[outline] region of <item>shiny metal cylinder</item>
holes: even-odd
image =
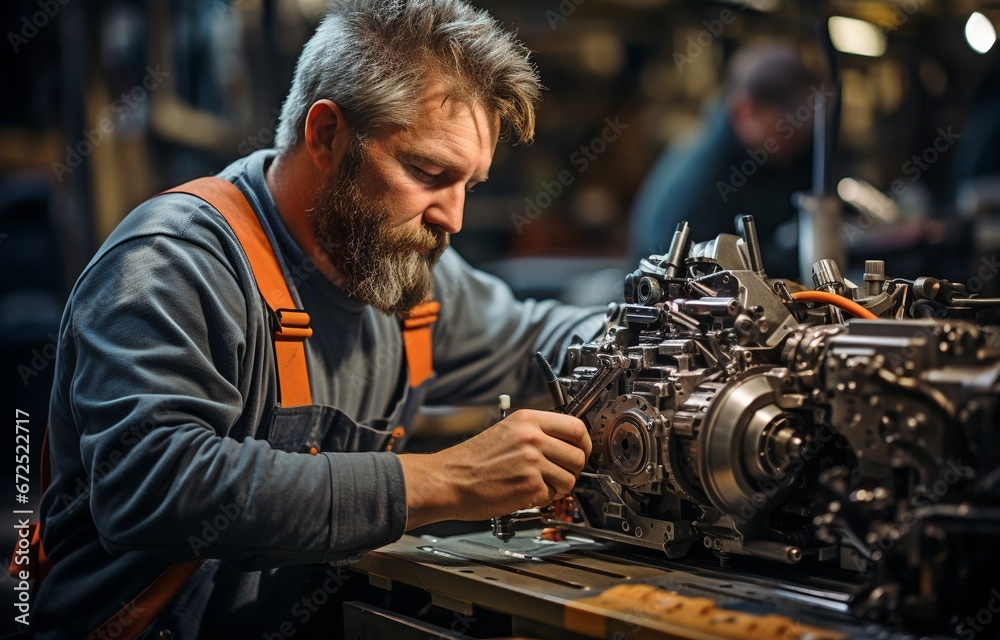
[[[770,541],[753,540],[744,544],[744,552],[749,556],[790,564],[797,564],[802,558],[802,551],[796,546]]]
[[[816,262],[812,265],[812,273],[811,275],[814,286],[817,290],[825,291],[842,295],[845,290],[845,285],[843,277],[837,264],[834,260],[828,259],[824,259]]]
[[[679,308],[684,312],[697,315],[721,315],[733,317],[737,315],[740,310],[740,306],[737,300],[733,298],[713,297],[708,297],[699,299],[680,299],[676,300]]]
[[[688,223],[685,221],[678,224],[673,236],[666,259],[661,264],[665,269],[665,277],[676,277],[683,262],[684,256],[689,240],[690,229]]]

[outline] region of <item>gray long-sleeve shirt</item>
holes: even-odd
[[[275,247],[294,298],[311,315],[314,334],[306,343],[312,398],[317,407],[276,409],[276,382],[267,316],[250,269],[231,230],[216,211],[196,198],[178,194],[156,197],[135,209],[113,233],[77,281],[63,317],[50,412],[50,440],[55,478],[42,503],[45,546],[56,565],[37,593],[34,630],[41,637],[83,637],[149,584],[171,562],[208,558],[216,560],[197,574],[172,612],[194,633],[252,628],[255,607],[288,612],[303,582],[291,566],[344,561],[396,539],[404,532],[406,499],[401,466],[394,452],[361,452],[394,422],[409,393],[399,322],[351,299],[319,273],[283,227],[263,178],[273,152],[263,150],[234,163],[221,174],[244,191]],[[573,337],[590,337],[600,325],[602,312],[534,301],[518,302],[503,283],[470,267],[449,249],[436,267],[433,290],[443,309],[433,331],[435,377],[420,391],[426,404],[491,403],[500,392],[526,398],[542,388],[527,356],[539,349],[558,362]],[[301,454],[304,444],[320,444],[320,455]]]

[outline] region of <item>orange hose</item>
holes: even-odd
[[[808,291],[795,292],[791,294],[792,298],[799,301],[814,302],[820,302],[833,305],[859,318],[874,320],[878,319],[876,315],[855,302],[843,296],[823,291],[808,290]]]

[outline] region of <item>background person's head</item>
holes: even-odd
[[[776,142],[776,150],[771,156],[779,162],[788,161],[796,158],[809,147],[812,139],[816,94],[813,89],[820,88],[813,74],[805,67],[800,56],[790,46],[774,43],[763,43],[745,47],[735,54],[728,65],[727,84],[727,108],[733,130],[740,142],[750,148],[761,148],[771,137]]]

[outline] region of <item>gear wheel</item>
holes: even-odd
[[[604,404],[599,413],[592,434],[594,449],[594,469],[609,475],[616,481],[627,486],[634,486],[650,481],[647,465],[658,465],[652,433],[654,418],[648,414],[657,412],[644,398],[633,395],[625,395]]]

